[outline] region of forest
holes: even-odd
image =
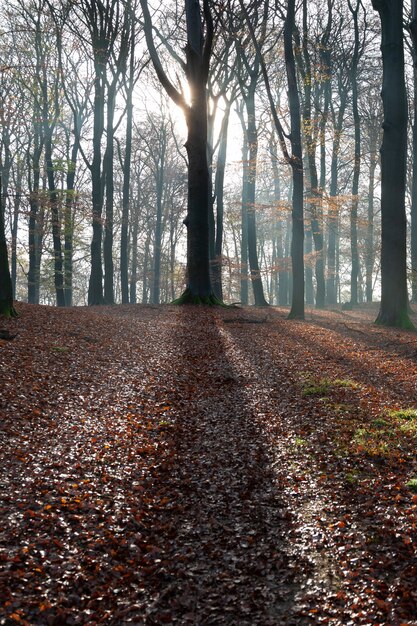
[[[291,306],[295,317],[303,317],[305,304],[319,308],[341,304],[348,306],[382,300],[386,322],[396,325],[406,324],[405,299],[417,299],[416,274],[417,269],[416,172],[417,131],[414,123],[415,77],[412,7],[387,18],[384,37],[397,41],[399,57],[380,53],[385,2],[346,1],[308,2],[227,2],[162,4],[156,8],[137,1],[58,2],[18,0],[2,5],[1,72],[1,182],[2,308],[13,297],[21,301],[62,306],[123,303],[167,303],[179,298],[187,286],[196,297],[212,294],[224,303]],[[384,301],[401,299],[402,312],[387,312]],[[379,155],[385,126],[386,181]],[[192,149],[201,141],[206,145],[206,155],[195,156]],[[195,265],[207,275],[193,278],[190,273]],[[5,268],[7,244],[10,269]],[[193,281],[208,283],[193,289]]]
[[[0,4],[0,626],[158,626],[163,624],[230,626],[378,625],[415,626],[417,617],[417,0],[9,0]]]

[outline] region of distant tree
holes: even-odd
[[[245,14],[248,27],[259,59],[273,119],[282,152],[286,161],[292,167],[292,235],[291,248],[292,270],[292,296],[291,309],[289,315],[289,319],[304,319],[305,311],[304,296],[305,292],[304,271],[304,211],[303,204],[304,182],[304,173],[301,134],[301,112],[299,90],[297,82],[296,67],[294,52],[295,8],[295,0],[288,0],[285,14],[281,12],[284,23],[284,51],[288,88],[288,96],[291,130],[289,136],[291,148],[291,154],[288,150],[286,143],[286,134],[278,115],[272,93],[267,67],[249,17],[244,5],[243,0],[239,0],[241,7]]]
[[[403,14],[403,0],[372,0],[373,6],[380,16],[382,35],[381,47],[383,66],[383,75],[382,96],[384,113],[383,134],[383,141],[381,149],[381,226],[382,230],[381,255],[381,276],[382,286],[380,311],[375,323],[382,325],[409,328],[413,327],[408,315],[406,248],[406,225],[405,200],[407,133],[407,102],[404,73]]]
[[[169,96],[184,112],[187,128],[186,148],[188,157],[188,212],[185,222],[187,229],[187,268],[186,289],[176,303],[195,303],[216,304],[221,303],[213,292],[210,275],[209,248],[209,216],[210,200],[209,175],[207,155],[207,84],[214,32],[213,23],[209,0],[203,0],[203,13],[201,13],[200,2],[195,0],[185,0],[187,43],[185,49],[186,62],[181,62],[189,86],[191,103],[187,102],[186,96],[173,85],[163,67],[154,41],[153,28],[147,0],[141,0],[147,46],[158,78]]]
[[[13,292],[9,266],[7,246],[5,232],[4,207],[2,201],[0,209],[0,315],[3,315],[7,317],[12,317],[16,316],[16,312],[13,306]],[[1,189],[2,181],[0,175],[0,197],[2,196]]]

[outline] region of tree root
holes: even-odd
[[[172,305],[181,305],[190,304],[197,305],[220,306],[226,308],[229,306],[212,293],[207,296],[200,296],[192,294],[190,290],[186,289],[180,297],[171,302]]]
[[[14,307],[14,306],[7,301],[0,301],[0,316],[2,316],[6,318],[16,318],[20,316]]]
[[[375,319],[375,324],[381,326],[399,328],[399,329],[416,331],[416,328],[410,319],[407,312],[402,313],[395,316],[389,316],[380,312],[376,320]]]

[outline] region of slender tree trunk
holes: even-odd
[[[160,298],[161,264],[162,242],[162,225],[163,203],[164,178],[165,170],[166,133],[165,129],[161,129],[163,136],[160,148],[161,150],[156,168],[156,221],[154,241],[154,257],[153,280],[151,300],[153,304],[160,304]]]
[[[12,283],[10,273],[7,246],[5,232],[4,207],[3,201],[1,201],[0,212],[0,315],[3,315],[7,317],[12,317],[16,316],[16,312],[13,306],[13,294]],[[3,198],[2,182],[2,178],[0,174],[0,198]]]
[[[252,287],[253,291],[255,306],[268,306],[264,294],[258,256],[257,245],[256,212],[256,181],[257,171],[258,141],[255,111],[255,84],[249,91],[245,100],[247,112],[247,139],[249,151],[248,177],[247,186],[247,195],[246,199],[247,207],[248,235],[248,254]]]
[[[18,165],[15,182],[15,187],[16,191],[13,203],[13,213],[11,235],[12,235],[11,256],[11,275],[13,296],[15,299],[17,280],[17,238],[21,203],[22,195],[21,191],[22,185],[22,177],[23,173],[21,168]]]
[[[144,257],[143,268],[142,294],[142,303],[147,305],[148,301],[148,276],[149,268],[150,246],[150,233],[148,233],[145,243]]]
[[[47,175],[49,194],[49,199],[51,214],[54,260],[54,282],[56,294],[57,307],[61,307],[65,306],[64,278],[63,273],[63,261],[61,237],[61,228],[58,203],[58,195],[56,187],[52,157],[52,138],[50,129],[45,129],[45,162]]]
[[[375,177],[375,173],[377,165],[377,155],[376,151],[377,133],[376,134],[372,128],[371,132],[370,151],[369,182],[368,187],[367,229],[366,230],[366,302],[372,302],[373,286],[373,279],[374,259],[375,255],[374,250],[374,199]]]
[[[276,142],[271,138],[270,144],[271,162],[274,180],[274,203],[276,208],[275,231],[275,241],[273,262],[274,264],[275,290],[275,296],[277,304],[284,306],[288,304],[288,272],[283,266],[283,261],[285,256],[284,249],[284,222],[282,214],[281,199],[281,184],[278,166],[278,159]]]
[[[380,311],[376,322],[383,325],[407,328],[413,327],[408,316],[406,244],[405,186],[406,180],[407,124],[407,101],[404,74],[403,23],[403,0],[373,0],[373,6],[380,14],[382,33],[382,44],[383,76],[382,97],[384,110],[383,139],[381,150],[381,276],[382,286]]]
[[[94,112],[93,135],[93,158],[91,166],[92,188],[92,230],[93,232],[91,244],[91,270],[89,283],[88,300],[89,305],[104,305],[103,286],[102,247],[102,240],[103,228],[102,221],[103,199],[103,184],[101,168],[102,155],[101,152],[101,142],[104,131],[104,79],[103,75],[104,70],[99,62],[95,62],[95,68],[96,74],[94,82]]]
[[[105,217],[103,248],[104,274],[104,301],[108,304],[114,304],[114,273],[113,250],[114,193],[114,117],[117,79],[113,79],[107,90],[106,150],[103,162],[103,173],[105,181]]]
[[[223,300],[222,283],[222,255],[223,235],[224,229],[223,225],[224,219],[224,184],[226,164],[229,122],[230,116],[231,102],[227,102],[221,127],[215,179],[216,218],[215,260],[213,267],[213,287],[215,295],[221,300]]]
[[[29,253],[28,286],[28,302],[32,304],[39,304],[39,298],[40,265],[41,259],[41,244],[42,238],[41,233],[40,198],[40,159],[43,147],[43,137],[41,137],[38,121],[34,124],[34,146],[32,159],[28,156],[29,207],[30,205],[29,216],[28,241]]]
[[[240,265],[240,272],[241,276],[240,299],[242,305],[247,306],[249,301],[249,293],[248,255],[248,217],[247,213],[248,199],[249,159],[249,152],[247,135],[244,123],[243,112],[241,119],[243,134],[242,157],[242,193],[241,216],[241,234]]]
[[[120,253],[120,264],[122,303],[126,305],[129,301],[128,259],[128,227],[129,217],[130,189],[132,150],[133,112],[134,64],[134,55],[131,51],[130,71],[129,82],[127,89],[126,118],[126,137],[125,156],[123,166],[122,219],[121,230]]]
[[[73,302],[73,249],[74,227],[75,193],[75,185],[76,165],[80,146],[78,133],[75,133],[75,137],[70,156],[66,178],[65,210],[64,215],[64,285],[66,306],[72,306]]]
[[[129,291],[130,301],[131,304],[137,304],[137,287],[138,259],[137,260],[138,251],[139,218],[140,187],[140,182],[138,179],[138,192],[136,204],[135,203],[133,214],[132,239],[131,256],[131,266],[130,287]]]
[[[361,131],[358,101],[358,71],[360,40],[358,18],[359,9],[361,5],[359,0],[356,1],[356,9],[352,7],[351,0],[347,0],[354,22],[354,47],[351,65],[350,78],[352,93],[352,107],[354,126],[354,162],[352,186],[352,199],[350,219],[351,270],[351,292],[350,303],[354,306],[358,304],[358,281],[360,270],[359,263],[358,240],[358,229],[359,183],[361,163]]]
[[[343,125],[343,121],[347,102],[347,90],[343,88],[339,80],[339,94],[340,96],[339,109],[334,121],[334,133],[332,147],[330,185],[330,199],[328,215],[328,238],[327,259],[328,263],[327,270],[327,300],[328,304],[335,305],[338,299],[337,292],[337,265],[336,260],[339,235],[339,210],[338,191],[339,159],[340,143]]]
[[[291,135],[292,157],[291,164],[293,177],[292,220],[292,242],[291,246],[292,268],[292,303],[289,318],[304,319],[304,212],[303,208],[304,180],[301,133],[301,119],[299,93],[297,84],[296,71],[293,47],[293,34],[295,23],[295,0],[288,0],[287,13],[284,28],[284,48],[288,85],[288,94],[291,123]]]

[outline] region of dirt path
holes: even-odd
[[[95,310],[59,310],[21,305],[22,317],[8,324],[20,333],[13,342],[0,342],[1,385],[0,406],[0,624],[144,624],[248,625],[359,624],[417,624],[416,561],[417,500],[405,485],[415,469],[417,441],[411,427],[403,433],[396,421],[389,431],[375,427],[389,409],[417,407],[415,363],[417,347],[415,335],[368,326],[372,313],[323,313],[306,322],[287,322],[283,311],[215,310],[200,308],[107,307]],[[382,446],[382,435],[389,437],[386,450]]]

